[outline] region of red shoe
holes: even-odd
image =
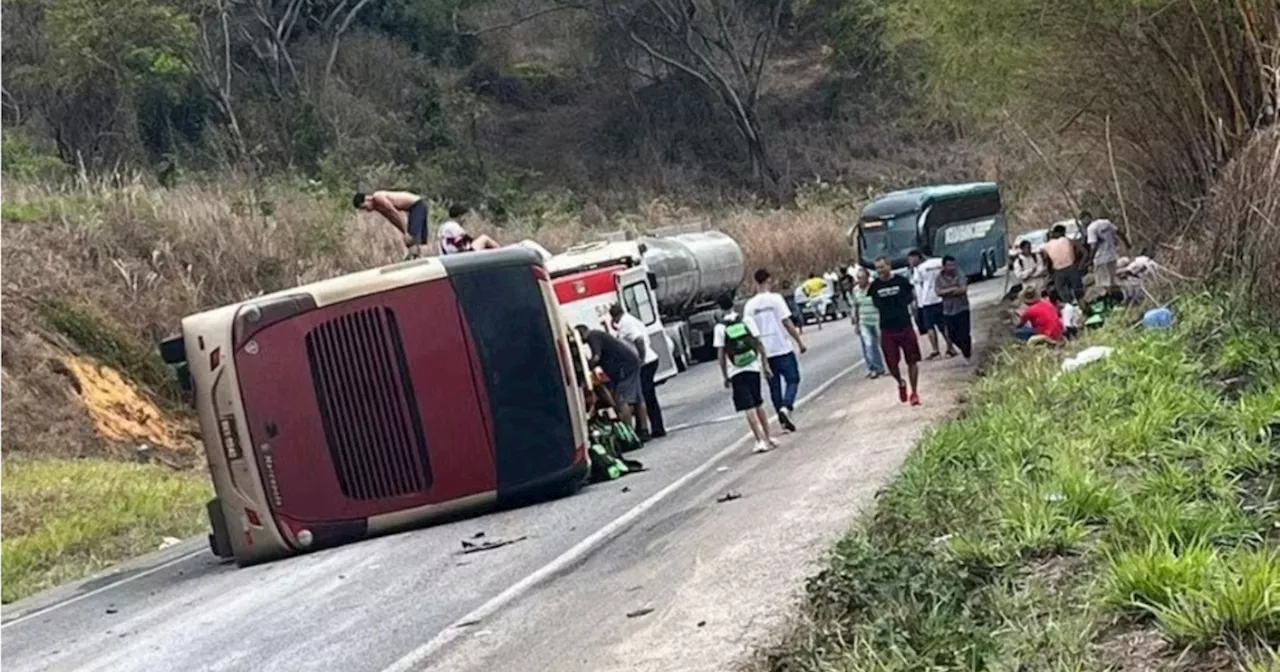
[[[906,385],[898,386],[898,395],[900,402],[905,403],[908,401],[908,391]]]
[[[912,392],[909,398],[910,405],[915,406],[919,406],[921,403],[918,393]]]

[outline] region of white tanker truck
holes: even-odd
[[[694,362],[713,359],[712,333],[722,314],[716,304],[721,297],[733,298],[744,277],[744,256],[738,243],[723,232],[713,230],[653,231],[629,240],[617,233],[604,240],[576,245],[546,262],[565,316],[573,324],[601,325],[610,330],[607,312],[611,304],[619,303],[646,324],[661,361],[656,380],[663,381]]]

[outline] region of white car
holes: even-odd
[[[1052,227],[1025,232],[1018,235],[1014,240],[1008,253],[1010,258],[1016,257],[1019,253],[1019,247],[1024,240],[1031,243],[1032,253],[1038,253],[1047,240]],[[1053,225],[1062,225],[1066,227],[1068,237],[1077,240],[1081,239],[1082,233],[1079,224],[1074,220],[1062,220]]]

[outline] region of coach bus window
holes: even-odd
[[[907,253],[918,245],[917,214],[913,212],[899,215],[887,220],[877,220],[865,221],[860,225],[863,258],[867,263],[882,255],[896,262],[904,261]]]

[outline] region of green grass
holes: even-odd
[[[177,473],[165,467],[98,460],[6,459],[3,464],[3,487],[0,491],[0,507],[3,513],[3,538],[0,542],[3,576],[2,599],[5,604],[51,586],[81,577],[125,559],[157,549],[165,536],[184,537],[204,529],[204,504],[212,493],[206,476],[199,473]]]
[[[1233,659],[1241,669],[1273,669],[1280,633],[1280,352],[1273,329],[1209,295],[1182,300],[1177,327],[1166,332],[1143,332],[1112,326],[1088,339],[1116,347],[1111,357],[1071,373],[1058,371],[1063,354],[1011,345],[998,355],[993,373],[979,381],[962,418],[939,425],[914,449],[894,483],[881,493],[877,511],[835,547],[828,568],[808,582],[807,616],[786,642],[761,656],[759,668],[771,670],[1124,670],[1148,663],[1125,656],[1168,656],[1167,664],[1187,649],[1190,661]],[[1120,632],[1141,632],[1165,644],[1157,653],[1108,644]]]

